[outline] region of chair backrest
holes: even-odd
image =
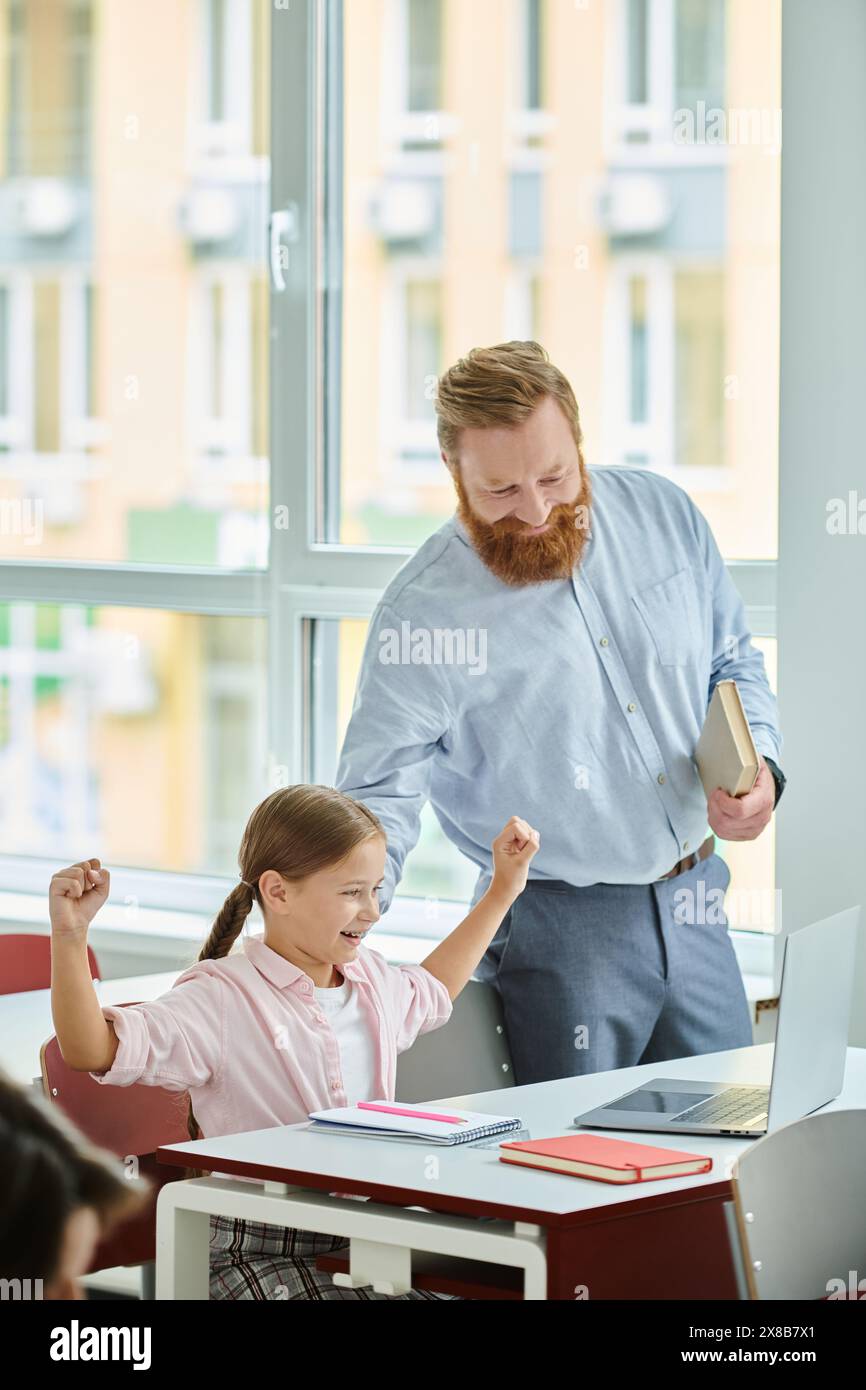
[[[155,1259],[155,1220],[157,1192],[166,1182],[180,1180],[184,1172],[156,1163],[154,1155],[158,1146],[188,1141],[187,1119],[189,1096],[148,1085],[108,1086],[99,1084],[86,1072],[74,1070],[64,1061],[55,1035],[41,1047],[40,1058],[44,1092],[50,1101],[57,1104],[91,1142],[123,1158],[137,1158],[139,1175],[151,1179],[153,1197],[139,1215],[117,1225],[96,1249],[88,1272],[123,1265],[136,1265]]]
[[[772,1132],[750,1146],[737,1160],[732,1174],[739,1242],[732,1255],[739,1261],[751,1299],[806,1300],[845,1296],[842,1290],[866,1277],[866,1110],[831,1110],[812,1114]]]
[[[16,993],[51,988],[51,938],[49,934],[27,933],[0,934],[0,994]],[[88,944],[87,953],[91,976],[95,979],[101,978],[95,954]]]
[[[500,996],[493,985],[471,979],[456,999],[451,1016],[443,1027],[419,1036],[410,1049],[399,1055],[397,1063],[395,1099],[399,1101],[424,1101],[446,1096],[489,1091],[514,1085],[512,1060],[505,1033],[504,1018]]]

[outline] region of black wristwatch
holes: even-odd
[[[775,795],[774,810],[777,805],[784,789],[787,780],[784,774],[772,759],[764,755],[764,760],[769,768],[774,779],[775,785]]]

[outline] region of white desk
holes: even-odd
[[[29,1085],[38,1080],[40,1086],[40,1048],[55,1032],[51,1014],[50,989],[0,995],[0,1065],[7,1075],[20,1084]],[[162,973],[95,982],[95,991],[100,1004],[114,1004],[155,999],[169,990],[181,971],[171,971]]]
[[[160,1191],[157,1212],[157,1299],[207,1299],[209,1217],[212,1213],[348,1237],[351,1242],[350,1274],[337,1276],[342,1283],[370,1284],[383,1293],[405,1292],[409,1287],[412,1250],[518,1267],[523,1271],[525,1299],[575,1298],[575,1288],[586,1288],[589,1297],[737,1297],[729,1249],[730,1176],[736,1156],[756,1140],[622,1132],[621,1136],[712,1156],[713,1170],[696,1176],[621,1186],[521,1169],[499,1161],[497,1147],[442,1148],[314,1132],[307,1123],[161,1147],[159,1159],[259,1179],[262,1186],[211,1177],[171,1182]],[[658,1075],[737,1083],[769,1084],[773,1046],[766,1045],[491,1092],[442,1098],[442,1103],[521,1117],[534,1138],[574,1131],[573,1116]],[[866,1108],[866,1049],[849,1049],[843,1092],[828,1108]],[[639,1243],[647,1256],[643,1272],[622,1255],[634,1255]]]

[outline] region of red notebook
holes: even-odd
[[[499,1147],[501,1161],[612,1183],[633,1183],[706,1172],[712,1170],[712,1157],[607,1137],[588,1134],[575,1134],[530,1141],[503,1142]]]

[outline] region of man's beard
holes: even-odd
[[[574,501],[553,506],[548,519],[549,530],[537,535],[519,535],[528,529],[527,524],[512,517],[493,523],[484,522],[472,511],[459,471],[452,474],[459,499],[457,515],[465,527],[475,550],[486,566],[501,580],[510,585],[519,586],[569,578],[580,561],[589,532],[589,512],[591,501],[591,487],[587,470],[581,467],[581,489]]]

